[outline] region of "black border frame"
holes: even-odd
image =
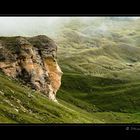
[[[72,123],[56,123],[38,124],[34,124],[36,123],[30,124],[16,124],[4,123],[0,123],[0,132],[5,131],[5,128],[11,131],[11,129],[13,129],[12,131],[16,128],[17,130],[21,130],[19,129],[22,128],[27,131],[29,130],[27,129],[31,129],[36,131],[36,128],[41,130],[46,131],[52,131],[55,129],[59,130],[60,131],[65,131],[67,127],[68,128],[69,128],[68,130],[73,132],[74,131],[78,129],[81,129],[81,135],[83,131],[89,131],[91,134],[93,130],[94,131],[100,131],[108,132],[112,131],[117,132],[117,131],[126,132],[140,131],[140,123],[135,124],[129,123],[113,123],[97,124],[99,123],[93,124],[86,124],[80,123],[82,124]],[[110,16],[129,17],[133,16],[134,17],[140,17],[140,14],[105,14],[101,13],[103,14],[0,14],[0,17],[101,17]]]

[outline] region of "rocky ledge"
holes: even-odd
[[[56,93],[58,90],[61,84],[61,80],[62,72],[56,60],[57,46],[54,41],[49,38],[48,37],[43,35],[38,35],[40,36],[30,37],[19,37],[21,36],[13,37],[0,37],[0,70],[10,77],[22,80],[25,84],[30,86],[32,88],[39,91],[44,94],[50,99],[54,101],[58,101],[56,99]]]

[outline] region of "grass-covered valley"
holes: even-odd
[[[139,42],[140,32],[140,19],[126,18],[100,17],[102,18],[90,19],[74,18],[62,24],[60,29],[55,34],[52,38],[58,44],[57,57],[58,63],[62,70],[63,71],[62,82],[61,86],[56,96],[58,103],[52,102],[42,94],[24,85],[19,81],[9,77],[0,72],[0,123],[94,123],[92,124],[101,123],[140,123],[140,46]]]

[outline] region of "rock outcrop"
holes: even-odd
[[[0,69],[7,75],[11,77],[21,79],[24,83],[29,85],[32,89],[38,90],[48,96],[48,98],[54,101],[58,101],[56,99],[56,93],[59,88],[61,84],[61,80],[62,72],[56,60],[57,47],[54,41],[47,37],[48,36],[41,35],[40,36],[30,37],[32,38],[26,37],[0,37]]]

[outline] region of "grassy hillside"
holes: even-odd
[[[71,123],[75,122],[76,123],[101,122],[97,119],[93,118],[88,115],[91,115],[87,112],[83,110],[84,113],[81,113],[79,109],[70,105],[64,101],[59,100],[59,104],[48,100],[46,97],[41,94],[37,92],[33,91],[27,87],[24,86],[15,81],[12,80],[0,73],[0,103],[1,101],[0,108],[0,122],[3,123],[63,123],[63,122],[67,123]]]
[[[125,113],[126,112],[132,112],[130,113],[139,112],[140,110],[139,106],[140,106],[139,100],[140,102],[140,81],[132,82],[111,79],[99,77],[93,77],[88,75],[74,74],[65,74],[63,77],[63,81],[61,89],[59,95],[58,93],[59,98],[62,98],[90,112],[101,112],[108,111],[121,112]]]
[[[68,79],[65,81],[69,81],[66,86],[63,83],[63,88],[59,91],[58,96],[58,98],[59,104],[48,100],[46,97],[41,94],[37,92],[33,91],[27,87],[24,86],[18,82],[10,79],[4,75],[0,73],[0,98],[1,102],[0,107],[0,123],[55,123],[116,123],[127,122],[125,123],[133,122],[131,123],[139,122],[140,116],[139,118],[139,113],[132,113],[134,114],[127,112],[123,113],[118,111],[119,112],[113,112],[111,108],[109,109],[110,111],[100,109],[100,106],[96,103],[101,100],[97,100],[97,102],[91,103],[87,98],[83,98],[87,95],[85,94],[91,93],[91,91],[87,91],[90,89],[84,89],[80,91],[75,84],[74,82],[70,87],[68,85],[73,82],[68,80],[70,76],[63,77],[65,78],[67,77]],[[81,82],[81,86],[83,86],[85,80],[80,77],[80,79],[77,77]],[[73,88],[74,89],[70,90],[69,88]],[[89,77],[89,81],[92,80]],[[78,80],[76,84],[79,84]],[[100,99],[103,97],[99,97]],[[94,82],[97,84],[99,83]],[[72,80],[71,77],[70,80]],[[80,84],[79,87],[80,89]]]
[[[64,72],[79,73],[85,73],[97,76],[109,78],[133,80],[140,79],[140,73],[139,69],[140,65],[140,49],[138,39],[140,35],[139,26],[140,20],[121,19],[121,20],[114,19],[110,20],[110,18],[102,18],[102,21],[100,18],[95,20],[91,20],[80,24],[78,19],[73,22],[67,23],[61,31],[61,35],[55,39],[59,46],[58,52],[58,56],[59,62]]]

